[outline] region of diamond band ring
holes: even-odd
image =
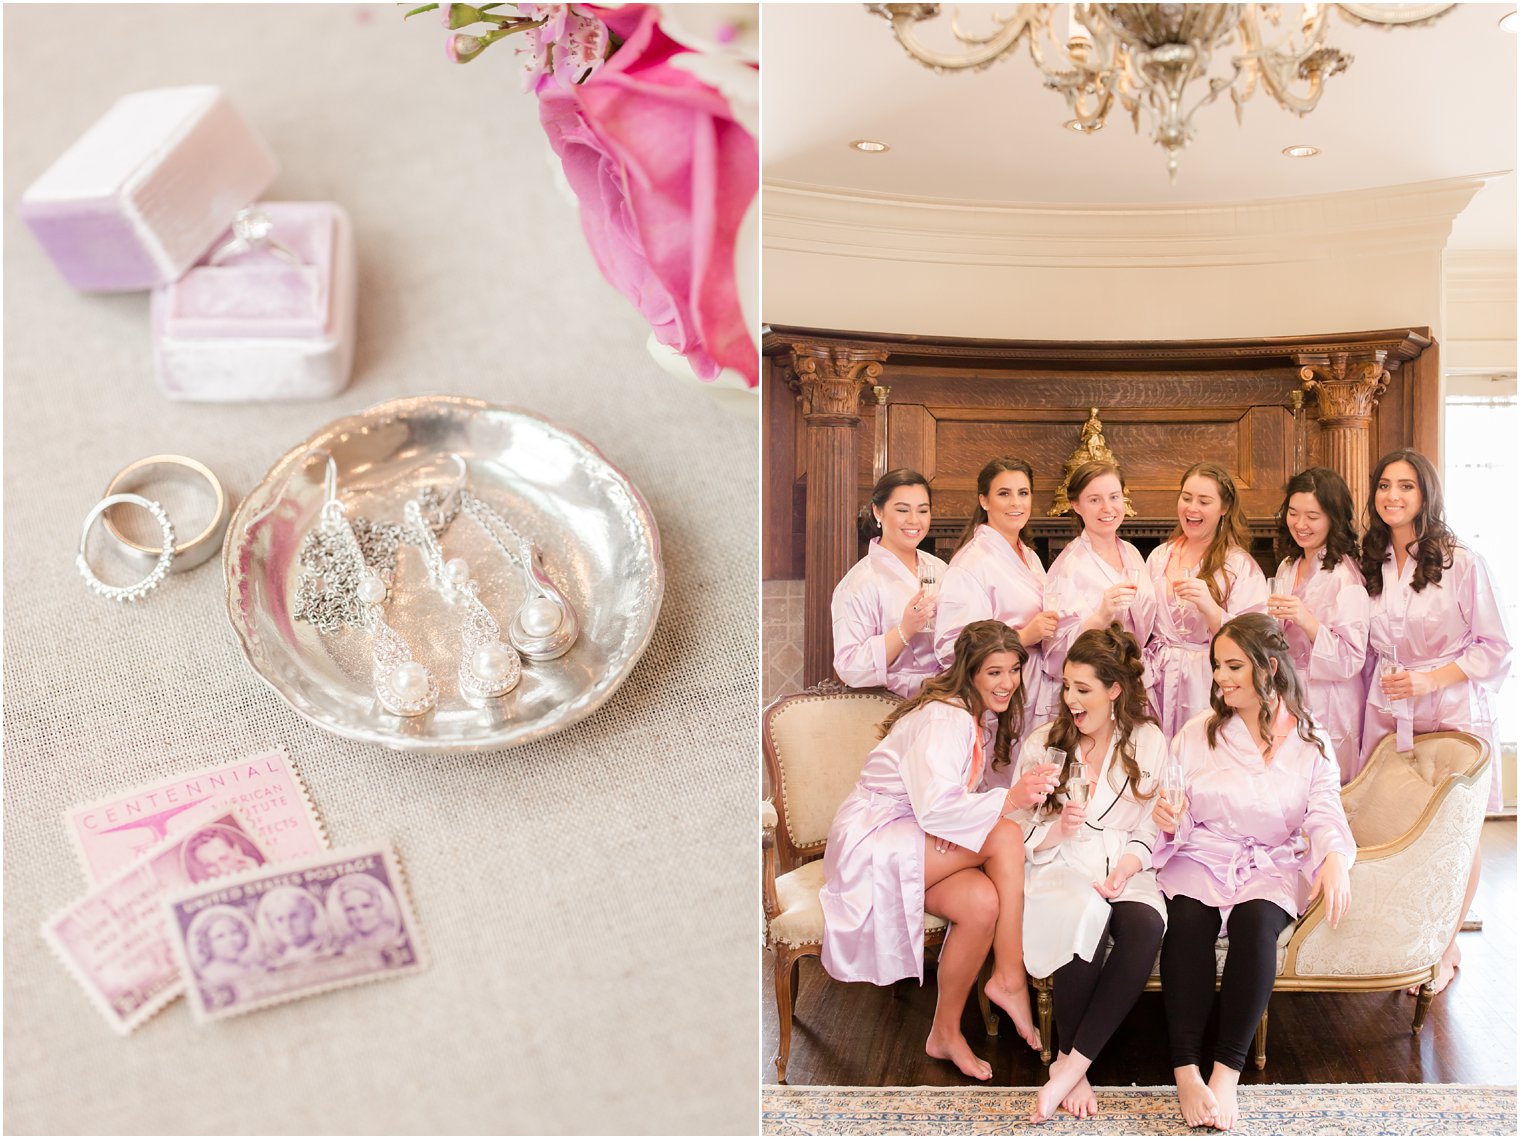
[[[120,602],[135,602],[158,585],[167,574],[175,556],[175,538],[173,526],[161,505],[140,495],[129,493],[109,495],[96,504],[85,519],[76,556],[76,565],[91,590],[102,597]],[[89,564],[86,557],[86,542],[94,524],[108,509],[119,504],[132,504],[147,510],[156,520],[164,537],[154,565],[147,576],[132,585],[124,586],[112,586],[101,581]]]
[[[272,236],[273,224],[267,214],[253,207],[245,207],[235,215],[232,225],[233,238],[215,250],[208,259],[208,265],[218,266],[229,259],[257,251],[265,252],[294,265],[302,265],[303,261],[292,249]]]

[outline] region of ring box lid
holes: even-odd
[[[149,90],[122,97],[25,190],[17,210],[70,285],[83,291],[119,291],[146,288],[176,280],[209,248],[238,209],[259,197],[277,177],[278,163],[269,148],[218,87],[206,85]]]

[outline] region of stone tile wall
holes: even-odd
[[[778,697],[803,688],[804,581],[800,580],[771,580],[762,582],[761,616],[762,686],[762,704],[767,705]]]

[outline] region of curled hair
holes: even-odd
[[[1152,798],[1155,792],[1142,796],[1139,791],[1140,777],[1133,735],[1142,723],[1156,723],[1150,711],[1143,678],[1144,665],[1140,647],[1135,637],[1115,621],[1104,629],[1087,630],[1076,638],[1065,658],[1065,664],[1082,664],[1091,667],[1105,690],[1117,683],[1122,690],[1113,702],[1116,764],[1109,767],[1109,782],[1117,792],[1123,788],[1117,777],[1120,768],[1128,779],[1136,800]],[[1067,752],[1067,758],[1058,777],[1058,785],[1064,784],[1080,754],[1080,734],[1067,703],[1062,699],[1059,712],[1047,734],[1046,745]],[[1060,809],[1052,795],[1041,810],[1048,815]]]
[[[1023,732],[1025,688],[1022,675],[1029,656],[1016,631],[999,620],[980,620],[966,625],[956,639],[952,664],[946,670],[925,681],[918,695],[895,708],[880,726],[880,735],[884,738],[901,718],[932,701],[961,702],[979,724],[984,709],[973,681],[988,657],[997,652],[1013,653],[1021,677],[1008,709],[999,715],[991,767],[998,770],[1009,764],[1012,741]]]
[[[1011,471],[1022,472],[1029,481],[1032,493],[1034,476],[1032,467],[1027,461],[1016,457],[1002,457],[990,461],[979,472],[977,482],[978,501],[968,523],[959,538],[953,552],[957,552],[972,540],[978,526],[988,522],[987,511],[981,506],[980,498],[990,495],[992,484],[998,475]]]
[[[1329,528],[1321,556],[1321,567],[1327,571],[1332,570],[1344,560],[1358,561],[1361,554],[1354,523],[1350,489],[1338,473],[1326,467],[1311,467],[1293,476],[1285,486],[1284,497],[1277,513],[1278,531],[1275,537],[1275,554],[1279,560],[1300,556],[1302,552],[1288,527],[1287,516],[1290,500],[1295,494],[1312,493],[1329,523]]]
[[[858,533],[862,543],[881,536],[882,531],[873,509],[883,509],[895,490],[908,486],[923,486],[927,495],[933,496],[927,477],[913,469],[899,468],[887,472],[875,483],[868,503],[861,508],[857,522]]]
[[[1391,463],[1402,461],[1413,467],[1422,503],[1414,523],[1415,543],[1407,551],[1417,562],[1410,587],[1418,594],[1429,584],[1440,584],[1444,570],[1452,567],[1457,540],[1444,518],[1444,499],[1438,474],[1428,459],[1416,451],[1401,448],[1383,456],[1373,470],[1366,503],[1367,527],[1361,555],[1361,568],[1369,596],[1378,597],[1383,589],[1382,567],[1393,555],[1391,530],[1378,513],[1376,507],[1377,485]]]
[[[1119,480],[1121,491],[1128,490],[1121,467],[1115,462],[1104,460],[1091,460],[1074,469],[1066,487],[1067,497],[1072,506],[1071,516],[1079,534],[1084,528],[1086,523],[1074,507],[1081,493],[1089,483],[1102,476],[1113,475]]]
[[[1201,475],[1215,482],[1224,510],[1212,539],[1198,568],[1198,579],[1204,582],[1215,604],[1224,607],[1234,584],[1234,574],[1225,566],[1230,547],[1237,547],[1246,553],[1250,549],[1250,539],[1236,486],[1229,472],[1222,465],[1205,461],[1193,464],[1183,475],[1179,483],[1179,493],[1191,477]],[[1167,540],[1174,543],[1184,537],[1180,520]],[[1220,576],[1224,576],[1225,584],[1222,590],[1218,582]]]
[[[1220,637],[1227,637],[1239,647],[1251,665],[1253,690],[1259,702],[1257,724],[1261,738],[1270,740],[1272,736],[1272,696],[1279,697],[1297,722],[1296,730],[1300,739],[1312,744],[1328,759],[1322,740],[1310,730],[1311,719],[1303,684],[1297,673],[1279,621],[1267,615],[1253,612],[1240,615],[1222,625],[1210,643],[1210,666],[1217,668],[1216,646]],[[1212,711],[1206,725],[1208,745],[1215,748],[1220,727],[1235,713],[1224,701],[1217,685],[1212,683],[1210,701]]]

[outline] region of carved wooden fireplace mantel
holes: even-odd
[[[1092,407],[1100,408],[1107,443],[1122,462],[1138,517],[1126,523],[1123,534],[1146,549],[1171,530],[1178,475],[1195,461],[1221,461],[1237,478],[1259,560],[1270,564],[1270,542],[1283,484],[1294,471],[1312,465],[1328,465],[1346,477],[1359,508],[1365,497],[1371,461],[1394,447],[1413,446],[1439,463],[1439,364],[1429,328],[1245,340],[1158,342],[1049,342],[977,340],[771,327],[765,333],[764,578],[806,578],[805,683],[831,676],[830,596],[840,577],[861,553],[854,520],[881,468],[910,466],[930,478],[935,518],[929,541],[946,553],[975,505],[975,474],[992,457],[1018,454],[1035,466],[1037,512],[1028,532],[1047,560],[1073,533],[1070,520],[1044,518],[1063,466]]]

